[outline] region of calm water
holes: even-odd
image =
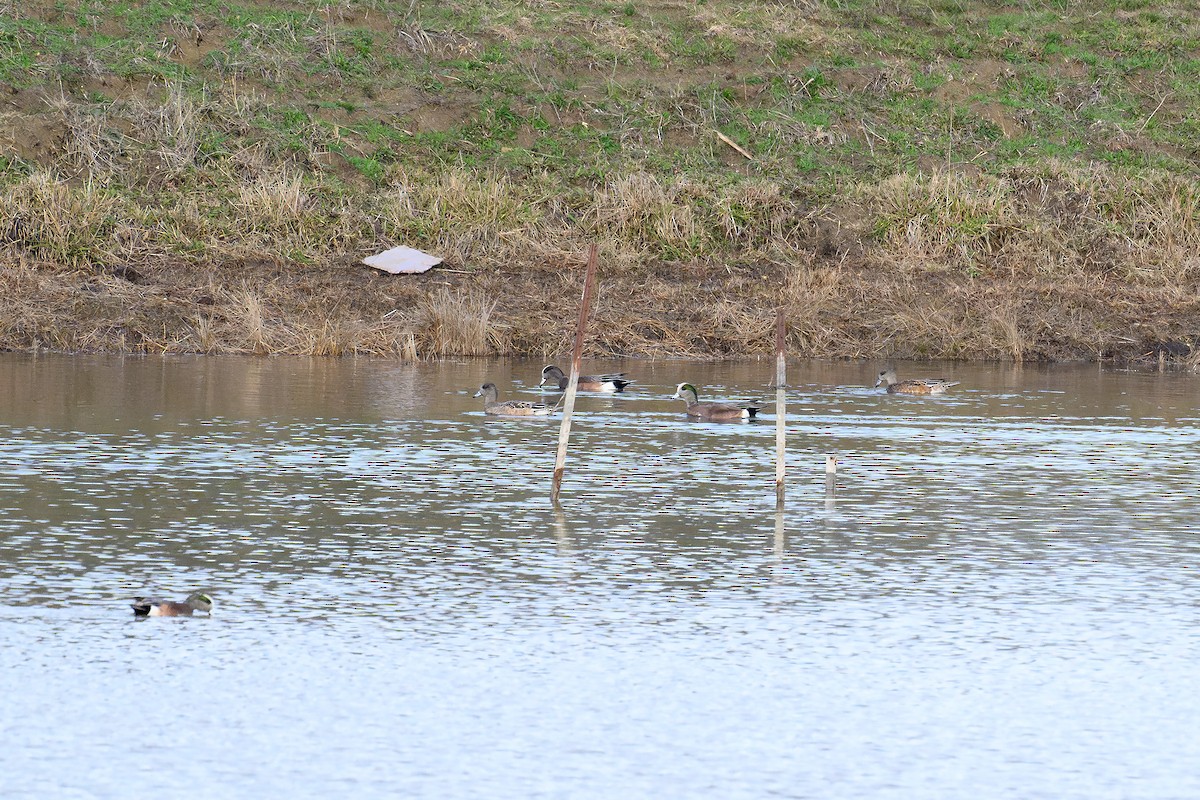
[[[507,396],[535,400],[541,362],[404,365],[378,361],[53,358],[0,355],[0,794],[3,798],[259,797],[608,798],[1192,798],[1200,796],[1200,640],[1196,486],[1200,485],[1200,380],[1196,376],[1118,373],[1090,367],[899,365],[901,376],[943,376],[963,381],[945,398],[888,397],[870,389],[877,364],[790,364],[789,497],[782,519],[774,514],[774,418],[746,425],[689,423],[668,395],[685,379],[710,396],[767,399],[773,364],[590,363],[592,369],[626,368],[638,382],[624,398],[580,396],[561,515],[547,505],[558,420],[488,420],[470,394],[487,378]],[[211,618],[133,620],[128,598],[150,592],[181,597],[200,588],[217,602]],[[839,493],[824,497],[824,454],[840,457]]]

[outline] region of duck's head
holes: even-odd
[[[563,371],[555,365],[548,365],[541,371],[541,383],[538,385],[542,385],[549,381],[558,382],[564,375]]]
[[[890,385],[897,382],[897,377],[894,369],[889,367],[879,372],[875,386],[876,388],[882,385]]]
[[[482,385],[479,389],[473,396],[477,398],[480,397],[487,397],[490,395],[498,395],[498,389],[494,383],[489,382]]]
[[[697,402],[698,398],[698,392],[695,386],[689,383],[680,383],[677,388],[674,398],[683,400],[689,404]]]
[[[206,612],[211,612],[213,605],[213,601],[211,597],[205,593],[194,593],[187,598],[186,603],[196,610]]]

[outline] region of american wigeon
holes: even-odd
[[[209,595],[202,593],[193,593],[183,602],[141,597],[135,598],[131,605],[136,616],[191,616],[195,611],[212,612],[213,602]]]
[[[922,394],[937,394],[944,393],[948,388],[959,385],[958,381],[949,381],[942,379],[909,379],[902,381],[898,380],[894,369],[889,367],[879,373],[875,388],[885,384],[887,393]]]
[[[720,421],[754,418],[762,406],[752,403],[737,404],[712,402],[699,402],[697,388],[690,383],[680,383],[673,398],[685,400],[686,406],[686,412],[688,416],[706,420]]]
[[[577,382],[577,389],[581,391],[615,393],[622,392],[632,381],[624,379],[625,373],[611,373],[602,375],[580,375]],[[562,392],[567,389],[569,378],[559,367],[552,365],[548,365],[542,371],[542,379],[539,385],[543,385],[549,382]]]
[[[484,397],[484,412],[489,415],[504,416],[542,416],[552,414],[555,409],[545,404],[512,400],[504,402],[498,402],[498,390],[495,384],[490,382],[482,385],[473,397]]]

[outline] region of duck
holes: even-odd
[[[680,383],[673,398],[685,400],[686,406],[686,414],[690,417],[713,421],[722,421],[754,418],[762,406],[752,403],[736,404],[698,401],[698,392],[695,386],[689,383]]]
[[[552,414],[555,408],[544,404],[514,400],[499,402],[498,397],[498,389],[494,383],[489,382],[482,385],[473,397],[484,397],[484,411],[486,415],[505,416],[544,416]]]
[[[609,373],[601,375],[582,375],[578,377],[577,389],[581,391],[594,392],[617,393],[622,392],[632,381],[624,379],[625,373]],[[559,367],[552,365],[547,365],[542,371],[542,379],[539,386],[549,382],[561,391],[566,390],[569,383],[569,378]]]
[[[889,367],[879,373],[875,388],[885,384],[887,393],[920,394],[940,394],[945,392],[948,388],[959,385],[959,381],[948,381],[944,379],[909,379],[902,381],[898,380],[894,368]]]
[[[159,616],[191,616],[196,611],[211,613],[213,602],[211,596],[200,592],[192,594],[183,601],[179,602],[154,598],[136,597],[131,604],[136,617]]]

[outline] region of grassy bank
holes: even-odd
[[[789,310],[793,353],[812,356],[1044,359],[1168,356],[1194,366],[1200,358],[1199,12],[1196,3],[1058,2],[768,2],[356,2],[329,4],[160,2],[0,3],[0,91],[6,134],[0,140],[0,347],[166,352],[365,353],[404,357],[563,352],[578,300],[580,261],[590,241],[601,244],[601,287],[591,354],[741,356],[768,354],[775,307]],[[390,276],[362,267],[359,259],[399,243],[445,256],[444,266],[422,276]]]

